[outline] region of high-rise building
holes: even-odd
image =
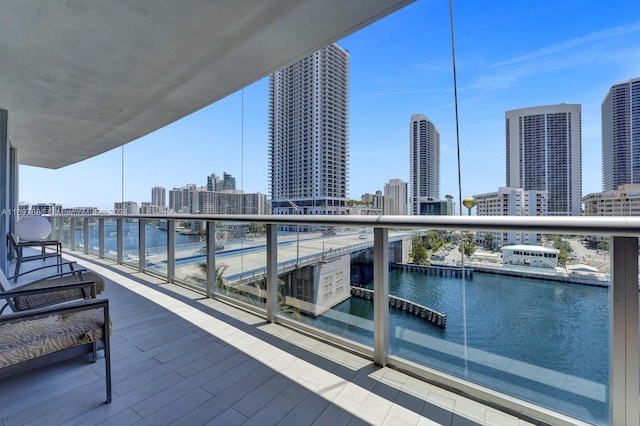
[[[223,177],[222,179],[214,173],[208,176],[207,177],[207,191],[219,191],[236,190],[236,179],[230,174],[226,172],[223,172]]]
[[[223,172],[223,186],[222,190],[236,190],[236,180],[233,176],[226,172]]]
[[[182,212],[183,204],[183,197],[182,190],[178,188],[174,188],[169,191],[169,210],[174,213]]]
[[[411,115],[410,126],[410,194],[411,214],[416,215],[425,214],[425,202],[438,200],[440,189],[440,135],[434,124],[425,116],[421,114]]]
[[[274,214],[345,214],[347,208],[348,186],[348,99],[349,53],[337,45],[332,44],[291,65],[277,71],[270,76],[269,85],[269,164],[272,210]]]
[[[625,184],[640,184],[640,77],[612,85],[602,104],[601,109],[602,153],[602,183],[603,191],[614,190]]]
[[[166,207],[166,189],[163,187],[157,186],[152,188],[151,193],[151,204],[160,207]]]
[[[581,106],[577,104],[561,104],[512,110],[506,112],[506,187],[548,192],[547,215],[580,215],[582,178],[581,171]]]
[[[407,183],[399,179],[391,179],[384,187],[384,201],[383,214],[388,215],[408,215],[408,192]]]

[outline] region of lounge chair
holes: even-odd
[[[4,274],[0,274],[0,297],[4,298],[6,302],[0,309],[0,315],[8,307],[14,312],[38,308],[72,300],[80,298],[88,299],[94,298],[105,289],[105,283],[101,276],[94,272],[83,269],[78,269],[74,266],[75,262],[63,262],[69,266],[70,270],[66,272],[60,272],[44,278],[37,279],[26,284],[12,287]],[[21,291],[35,289],[40,289],[74,283],[82,282],[84,281],[91,281],[95,283],[95,288],[96,294],[90,294],[87,288],[77,288],[65,289],[54,292],[41,292],[28,295],[14,296],[2,296],[9,292]],[[51,267],[62,267],[58,264],[55,264],[36,269],[22,274],[22,276],[32,272]]]
[[[58,264],[62,264],[62,246],[60,242],[55,240],[21,241],[20,242],[12,232],[7,235],[7,242],[10,250],[14,251],[16,258],[16,264],[13,277],[14,283],[17,282],[20,272],[21,263],[36,260],[45,260],[49,258],[57,258]],[[26,248],[36,248],[41,250],[35,254],[25,255],[24,250]],[[48,248],[53,248],[54,251],[47,251]]]
[[[97,350],[104,349],[105,361],[106,402],[110,403],[112,398],[110,351],[110,324],[108,300],[93,299],[56,305],[19,312],[15,312],[0,316],[0,379],[65,359],[86,354],[93,354],[93,362],[97,362]],[[87,290],[95,297],[96,287],[93,281],[83,281],[74,283],[27,290],[13,290],[0,294],[0,298],[13,299],[30,298],[60,292],[79,291],[81,295]],[[1,270],[0,279],[7,281]]]

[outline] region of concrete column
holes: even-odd
[[[277,289],[278,281],[277,242],[277,233],[278,225],[274,224],[267,224],[266,228],[267,270],[267,281],[266,285],[267,289],[266,307],[267,315],[267,321],[273,323],[277,314],[278,309],[277,305],[278,301]]]
[[[639,314],[638,305],[639,301],[638,286],[638,237],[612,237],[611,242],[611,293],[610,323],[611,331],[610,390],[609,394],[610,412],[610,425],[639,425],[640,405],[638,396],[639,388]]]
[[[206,261],[207,268],[206,273],[206,289],[207,297],[211,298],[215,289],[216,279],[216,264],[215,260],[216,246],[216,230],[215,221],[206,221],[206,236],[207,240]]]
[[[6,236],[10,229],[9,224],[13,211],[13,207],[11,203],[12,182],[11,177],[11,148],[8,137],[8,111],[0,109],[0,239],[0,269],[8,276],[7,266],[8,254],[7,249]]]
[[[382,367],[386,366],[387,358],[389,350],[389,306],[388,302],[389,294],[389,242],[388,228],[374,228],[374,319],[374,363]]]

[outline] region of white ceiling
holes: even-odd
[[[0,109],[8,110],[10,142],[18,149],[19,163],[55,169],[81,161],[127,143],[179,119],[269,74],[276,69],[343,37],[408,4],[413,0],[43,0],[21,0],[0,2]]]

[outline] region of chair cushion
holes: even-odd
[[[96,342],[102,339],[103,332],[104,318],[102,309],[92,309],[84,311],[76,312],[69,314],[53,314],[43,318],[29,319],[14,323],[8,323],[0,325],[0,368],[15,364],[65,349],[86,343]]]
[[[85,294],[83,289],[71,289],[47,293],[16,297],[15,302],[16,309],[20,311],[42,307],[72,300],[85,298]],[[95,281],[97,295],[105,290],[105,283],[101,276],[93,272],[83,272],[81,281],[78,274],[38,281],[20,287],[21,290],[25,290],[37,288],[41,288],[53,285],[60,285],[82,281]]]

